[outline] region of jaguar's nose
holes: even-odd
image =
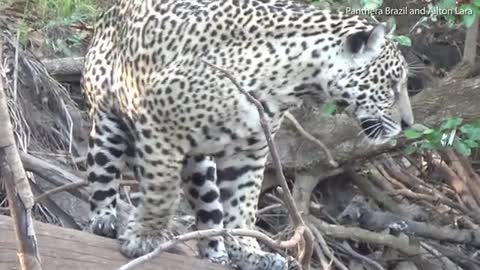
[[[403,130],[407,129],[411,127],[411,124],[406,121],[403,119],[401,121],[401,126],[402,130]]]

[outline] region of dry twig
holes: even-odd
[[[480,224],[480,208],[470,191],[466,185],[461,179],[446,163],[441,160],[437,158],[432,158],[430,161],[433,166],[441,172],[446,178],[449,183],[454,189],[460,201],[465,207],[470,210],[464,214],[468,215],[478,224]]]
[[[86,181],[82,181],[80,182],[76,182],[63,185],[52,189],[42,194],[35,197],[35,202],[38,202],[50,196],[59,192],[60,192],[72,189],[76,189],[76,188],[88,185],[88,182]]]
[[[63,185],[56,187],[41,194],[35,197],[35,202],[38,202],[48,197],[57,193],[76,189],[81,187],[85,187],[89,185],[88,181],[84,180],[85,181],[79,181],[71,183],[67,183]],[[121,180],[119,184],[124,187],[128,186],[137,185],[138,185],[138,182],[134,180]]]
[[[345,242],[341,245],[343,249],[344,249],[355,258],[361,261],[365,262],[370,265],[377,270],[384,270],[386,269],[377,262],[372,259],[365,256],[359,253],[352,249],[350,245],[346,242]]]
[[[312,224],[310,225],[312,231],[316,237],[318,242],[321,249],[325,254],[339,269],[344,270],[349,270],[339,259],[335,257],[335,256],[328,246],[321,232]]]
[[[381,204],[391,211],[399,214],[406,217],[412,216],[409,212],[404,209],[387,194],[380,189],[374,185],[367,179],[350,170],[349,173],[350,177],[352,178],[356,185],[358,185],[360,189],[364,192],[370,197],[374,198],[379,204]]]
[[[74,217],[66,212],[58,205],[56,201],[48,197],[43,199],[40,205],[44,206],[44,207],[57,218],[54,219],[58,222],[50,222],[53,223],[60,223],[61,226],[77,230],[81,230],[83,228],[75,221]],[[30,180],[29,182],[33,193],[36,194],[40,194],[44,193],[42,189],[34,181]]]

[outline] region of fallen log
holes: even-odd
[[[45,269],[68,270],[112,270],[117,269],[129,260],[122,256],[119,252],[118,244],[115,240],[97,236],[89,233],[60,227],[53,225],[38,222],[34,222],[42,257],[42,265]],[[188,270],[192,269],[201,270],[227,270],[231,268],[210,263],[204,260],[168,253],[163,253],[162,255],[144,264],[138,269],[149,270],[165,270],[169,269],[182,270]],[[6,216],[0,216],[0,269],[17,270],[21,269],[16,259],[16,251],[15,247],[16,243],[11,218]]]
[[[84,61],[84,57],[66,57],[68,58],[49,59],[45,59],[41,61],[42,63],[50,74],[60,81],[79,81],[83,66]]]

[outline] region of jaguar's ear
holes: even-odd
[[[384,43],[385,43],[385,39],[390,37],[393,33],[395,29],[395,22],[393,19],[389,19],[386,23],[382,23],[377,25],[372,29],[368,31],[364,31],[358,32],[352,35],[347,38],[347,49],[353,54],[360,54],[364,52],[370,51],[374,52],[380,50]]]

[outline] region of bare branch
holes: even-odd
[[[38,202],[50,196],[60,192],[72,190],[76,189],[81,187],[88,186],[88,181],[83,180],[85,181],[81,181],[70,183],[65,184],[52,189],[42,194],[35,197],[35,202]],[[120,186],[127,186],[138,185],[138,182],[134,180],[123,180],[121,181],[120,182]]]
[[[38,202],[54,194],[64,191],[72,189],[76,189],[76,188],[88,185],[88,182],[86,181],[80,181],[82,182],[77,182],[66,184],[65,185],[54,188],[40,195],[35,197],[35,202]]]
[[[374,198],[377,202],[382,205],[389,210],[393,212],[401,215],[406,217],[410,217],[412,215],[408,211],[404,209],[396,202],[389,195],[379,188],[372,184],[369,180],[365,178],[360,176],[351,170],[349,174],[357,186],[366,194],[370,197]]]
[[[349,270],[338,258],[337,259],[328,246],[322,234],[314,225],[311,225],[311,229],[313,233],[316,237],[321,249],[322,249],[325,254],[339,269],[344,270]]]
[[[384,270],[386,269],[377,262],[357,252],[353,249],[351,247],[347,242],[345,242],[342,244],[342,248],[343,248],[355,258],[356,258],[367,263],[377,270]]]

